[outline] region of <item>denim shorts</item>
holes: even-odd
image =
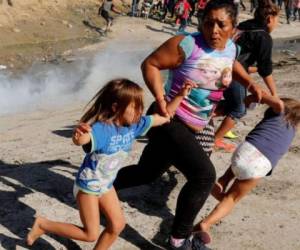
[[[230,116],[233,120],[239,119],[246,115],[246,107],[244,103],[244,100],[246,96],[247,92],[246,88],[238,82],[236,81],[232,81],[232,82],[228,88],[224,91],[224,100],[219,104],[224,108],[225,114],[225,115]]]

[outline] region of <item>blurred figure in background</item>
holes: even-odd
[[[286,15],[287,24],[290,24],[290,19],[292,12],[293,4],[293,0],[284,0],[285,7],[285,11]]]
[[[198,0],[197,12],[198,26],[199,27],[201,27],[202,23],[202,19],[205,7],[208,1],[206,0]]]

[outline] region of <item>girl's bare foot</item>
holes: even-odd
[[[34,243],[39,237],[45,233],[45,231],[40,228],[40,223],[45,219],[41,217],[37,217],[35,220],[35,221],[30,232],[28,233],[27,238],[27,244],[30,246],[32,246]]]

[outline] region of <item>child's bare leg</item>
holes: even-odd
[[[241,180],[235,180],[234,182],[224,197],[207,217],[200,222],[199,227],[200,225],[200,230],[209,233],[210,227],[215,224],[230,213],[239,200],[241,199],[255,187],[260,179],[261,178],[255,178],[257,179]]]
[[[99,198],[99,205],[100,209],[106,217],[107,221],[107,226],[101,234],[94,249],[95,250],[105,250],[109,248],[117,238],[120,233],[121,233],[125,226],[125,219],[120,204],[118,197],[114,188],[113,187],[110,191]]]
[[[33,244],[37,238],[38,239],[41,235],[45,234],[45,231],[40,228],[40,224],[41,224],[44,219],[45,221],[45,219],[41,217],[37,217],[35,220],[31,230],[28,234],[27,237],[27,243],[29,246],[33,245]]]
[[[86,241],[91,242],[97,240],[99,233],[99,215],[98,196],[86,194],[79,191],[77,197],[77,201],[80,213],[80,217],[83,224],[83,228],[77,226],[72,224],[52,221],[45,218],[40,217],[36,218],[33,226],[27,237],[27,241],[28,245],[32,245],[39,237],[45,233],[53,233],[60,236],[77,240]]]
[[[221,201],[225,195],[225,192],[227,187],[230,182],[234,177],[234,175],[231,169],[231,165],[225,172],[217,181],[213,187],[212,191],[211,192],[212,196],[218,200]]]

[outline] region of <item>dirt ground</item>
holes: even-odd
[[[119,17],[113,27],[113,31],[99,42],[95,30],[88,29],[91,37],[97,37],[96,41],[84,43],[84,47],[77,45],[72,49],[68,43],[67,50],[61,49],[58,54],[66,56],[66,60],[58,61],[56,67],[72,71],[67,77],[81,77],[81,86],[77,92],[63,92],[48,105],[37,105],[29,110],[25,103],[19,112],[9,113],[0,116],[0,203],[0,249],[32,249],[42,250],[62,249],[92,249],[93,244],[69,240],[52,235],[45,235],[31,248],[25,245],[24,238],[31,226],[35,215],[42,215],[57,220],[80,224],[78,213],[72,193],[73,179],[83,158],[82,150],[72,144],[71,135],[73,127],[80,117],[84,106],[99,87],[99,82],[117,76],[123,76],[142,81],[139,65],[148,53],[175,33],[176,29],[167,24],[139,18]],[[208,246],[215,250],[282,250],[300,250],[299,236],[300,198],[300,186],[298,178],[300,174],[300,138],[299,133],[288,153],[281,161],[272,176],[267,178],[237,206],[233,213],[212,229],[213,242]],[[165,249],[173,218],[177,195],[186,179],[176,170],[172,168],[167,173],[150,185],[119,192],[127,222],[126,228],[112,248],[116,250],[151,249]],[[280,95],[300,98],[299,80],[300,76],[299,53],[297,49],[292,53],[292,44],[277,57],[274,74]],[[22,71],[34,62],[32,66],[36,72],[35,60],[41,60],[45,54],[44,48],[39,53],[39,44],[36,50],[29,40],[34,55],[30,61],[22,48],[20,57],[16,57],[17,46],[24,46],[23,40],[12,39],[7,36],[18,36],[24,29],[16,21],[13,27],[18,27],[21,32],[7,31],[6,36],[1,35],[0,54],[0,63]],[[236,143],[240,142],[262,115],[265,107],[261,106],[250,112],[237,126],[235,130],[240,136]],[[86,27],[77,27],[76,23],[71,23],[69,18],[60,18],[51,26],[43,27],[55,37],[56,26],[61,26],[57,31],[57,35],[74,30],[74,37],[70,35],[69,39],[76,39],[75,29],[84,30]],[[287,38],[300,36],[300,24],[285,25],[282,18],[282,25],[273,33],[274,38]],[[222,152],[213,152],[212,159],[219,177],[227,167],[230,161],[230,155]],[[135,143],[133,151],[128,159],[128,163],[136,162],[145,144],[145,140],[141,139]],[[199,214],[198,219],[206,215],[217,202],[210,196]],[[77,61],[82,67],[87,64],[88,70],[81,75],[77,75]],[[77,4],[93,4],[97,1],[74,1]],[[46,60],[40,62],[51,69],[53,62]],[[70,29],[60,22],[65,19],[73,25]],[[8,6],[4,0],[6,10],[19,7],[17,0],[13,7]],[[6,64],[9,57],[14,59],[12,67]],[[153,100],[147,91],[147,106]],[[49,1],[31,1],[49,5]],[[59,0],[52,2],[59,4],[68,2]],[[15,103],[22,96],[14,95]],[[81,15],[78,19],[78,25],[82,26],[79,20],[83,20]],[[33,32],[28,23],[27,32]],[[247,13],[242,13],[243,18],[249,17]],[[8,26],[0,27],[2,33]],[[67,98],[68,102],[59,102]],[[196,31],[193,26],[189,31]],[[23,63],[15,62],[24,59]],[[0,82],[3,79],[0,71]],[[53,38],[50,43],[55,44]],[[33,39],[30,34],[28,39]],[[8,49],[13,44],[13,49]],[[47,95],[41,97],[47,99]],[[65,61],[72,58],[70,62]]]

